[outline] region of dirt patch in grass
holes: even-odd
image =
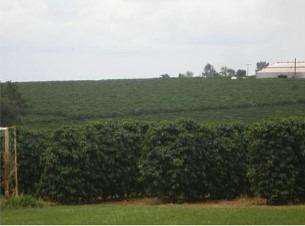
[[[246,197],[248,198],[240,198],[232,200],[216,200],[210,201],[212,200],[189,203],[182,203],[181,205],[188,207],[201,207],[199,206],[205,207],[230,206],[239,207],[251,206],[266,205],[266,200],[261,198],[250,198]],[[168,206],[175,206],[178,204],[169,203],[165,203],[158,199],[152,198],[143,198],[141,199],[122,200],[118,201],[110,201],[106,203],[109,204],[120,205],[124,206],[133,205],[140,205],[149,206],[153,205]]]
[[[266,200],[261,198],[237,198],[239,199],[229,200],[220,200],[206,201],[195,203],[185,203],[185,206],[196,206],[209,207],[214,206],[212,207],[222,206],[220,207],[229,206],[238,207],[253,206],[257,206],[266,205]]]
[[[132,199],[128,200],[112,201],[106,202],[107,204],[122,205],[124,206],[129,205],[155,205],[162,204],[162,201],[158,200],[159,199],[149,198],[142,198],[140,199]]]

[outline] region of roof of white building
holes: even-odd
[[[297,61],[296,65],[295,66],[295,62],[277,62],[272,64],[258,72],[259,73],[294,73],[296,68],[296,72],[299,73],[305,73],[305,61]]]

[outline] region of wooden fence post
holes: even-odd
[[[5,198],[8,198],[10,194],[9,193],[9,131],[7,127],[5,130],[4,128],[4,144],[3,161],[3,169],[4,173],[3,177],[3,185],[5,196]]]
[[[18,186],[18,172],[17,157],[17,130],[15,126],[14,129],[14,165],[15,181],[15,195],[17,196],[19,195]]]

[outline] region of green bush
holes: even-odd
[[[49,145],[49,133],[46,131],[31,130],[23,128],[18,128],[17,138],[18,144],[17,148],[18,158],[18,167],[19,189],[21,193],[28,194],[37,194],[39,187],[40,180],[44,166],[42,159],[44,153]]]
[[[41,194],[53,200],[65,203],[93,202],[99,199],[118,199],[139,193],[141,190],[138,180],[139,171],[138,164],[143,136],[145,132],[145,125],[130,123],[94,123],[81,128],[64,128],[56,131],[52,139],[53,144],[46,153],[44,160],[45,165],[41,185]]]
[[[205,168],[207,168],[209,163],[206,162],[204,150],[201,150],[196,147],[196,137],[194,132],[198,130],[198,125],[193,122],[183,122],[178,124],[172,123],[168,123],[162,124],[150,130],[145,142],[143,159],[141,163],[141,170],[147,194],[171,201],[190,200],[200,199],[208,188],[207,181],[207,176],[205,173]]]
[[[233,198],[240,194],[244,190],[246,167],[246,156],[242,139],[242,127],[238,125],[225,125],[217,127],[207,126],[201,126],[191,121],[184,121],[177,123],[173,123],[163,124],[149,132],[144,149],[146,154],[142,161],[141,168],[148,194],[163,199],[173,201],[195,200],[207,198],[217,199],[220,198]]]
[[[244,133],[244,126],[237,123],[229,123],[225,124],[221,124],[208,126],[203,126],[200,131],[199,137],[199,141],[208,154],[208,161],[210,162],[210,166],[208,169],[210,187],[209,190],[209,198],[214,199],[232,199],[242,194],[246,194],[248,191],[248,182],[246,177],[247,165],[247,154],[246,139]]]
[[[283,204],[300,201],[305,199],[305,121],[300,119],[289,119],[285,120],[269,121],[256,124],[250,127],[248,132],[249,140],[249,169],[248,176],[251,183],[251,187],[256,194],[266,198],[269,204]]]
[[[53,136],[51,138],[52,145],[48,147],[43,158],[44,167],[41,179],[40,188],[40,194],[45,197],[54,201],[65,202],[75,202],[86,197],[88,195],[84,189],[86,183],[85,168],[88,163],[87,160],[87,155],[85,149],[85,142],[83,132],[76,128],[63,128],[54,132]]]
[[[21,196],[14,196],[8,199],[1,202],[1,208],[22,208],[26,207],[37,208],[43,207],[44,204],[42,200],[35,198],[29,195],[23,195]]]

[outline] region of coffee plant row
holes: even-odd
[[[64,127],[51,132],[45,132],[19,128],[18,137],[20,188],[23,193],[39,196],[48,200],[64,203],[89,203],[101,200],[120,199],[143,196],[156,197],[166,201],[175,202],[192,201],[218,199],[232,199],[242,195],[253,195],[265,198],[269,204],[284,204],[305,201],[305,118],[291,118],[266,121],[245,126],[238,123],[214,124],[199,124],[192,121],[162,122],[152,124],[141,122],[108,122],[94,123],[72,127]]]

